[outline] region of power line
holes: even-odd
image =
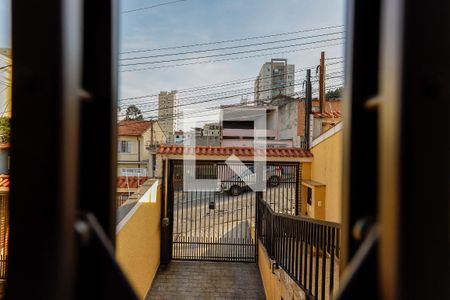
[[[345,33],[344,31],[339,31],[337,32],[325,33],[323,34],[307,36],[300,37],[288,39],[271,41],[241,45],[224,47],[210,49],[198,50],[182,52],[165,54],[160,54],[147,56],[143,56],[124,58],[119,59],[121,60],[134,60],[152,58],[183,55],[199,53],[216,51],[233,49],[257,46],[269,44],[283,43],[284,42],[299,40],[315,38],[320,37],[333,35]]]
[[[314,44],[327,42],[341,40],[345,37],[341,37],[339,38],[327,39],[315,41],[310,42],[279,46],[260,49],[248,50],[228,53],[220,54],[206,55],[204,56],[173,59],[157,61],[143,62],[133,63],[121,64],[120,67],[148,64],[154,64],[172,62],[178,61],[193,60],[209,58],[216,57],[226,56],[258,52],[286,48],[302,46]]]
[[[220,105],[218,106],[212,106],[208,107],[192,112],[184,113],[186,112],[181,112],[173,114],[169,114],[165,115],[161,118],[149,117],[143,119],[154,120],[161,120],[161,121],[173,119],[177,117],[178,116],[191,116],[208,111],[221,109],[223,107]],[[248,104],[254,104],[257,102],[255,101],[250,101],[245,104],[241,104],[237,103],[236,102],[235,107],[243,107],[247,105]],[[332,88],[343,87],[341,83],[337,84],[329,85],[328,88]],[[315,93],[319,90],[316,88],[311,92]],[[303,92],[299,94],[303,96],[304,96],[304,92]],[[204,116],[211,115],[209,114],[208,114]],[[229,104],[232,105],[234,104]],[[201,116],[196,116],[199,117]]]
[[[258,78],[253,76],[252,77],[242,78],[244,79],[239,79],[211,84],[208,85],[195,87],[182,89],[177,91],[178,95],[180,93],[187,93],[194,92],[200,90],[210,89],[214,88],[218,88],[226,86],[240,84],[249,82],[253,82]],[[154,97],[159,96],[159,93],[153,93],[155,94],[151,94],[140,96],[131,97],[119,99],[119,101],[130,100],[145,98],[150,97]],[[303,71],[303,69],[298,70],[298,69],[294,72],[290,72],[282,73],[282,75],[287,74],[295,73],[301,71]],[[264,79],[274,77],[271,75],[267,76],[263,76]],[[313,68],[312,66],[309,68]]]
[[[0,70],[6,69],[12,66],[13,65],[5,65],[7,66],[0,67]]]
[[[224,99],[233,98],[245,95],[255,94],[257,92],[248,92],[250,93],[232,95],[216,98],[209,99],[202,101],[198,102],[194,102],[177,105],[166,107],[164,108],[167,109],[172,108],[176,108],[190,105],[199,104],[203,103],[208,102],[216,101]],[[271,91],[280,89],[281,88],[296,86],[302,84],[303,82],[302,83],[292,84],[293,85],[279,87],[262,90],[258,91],[259,92]],[[153,112],[158,110],[156,109],[157,110],[141,111],[143,113]]]
[[[137,9],[133,9],[121,12],[124,14],[134,12],[151,9],[154,8],[171,4],[175,4],[175,3],[187,1],[188,0],[177,0],[175,1],[171,1],[158,4],[150,6],[138,8]]]
[[[174,46],[159,48],[148,49],[136,50],[121,52],[120,54],[138,53],[147,52],[176,49],[201,46],[219,44],[224,43],[228,43],[242,41],[267,38],[271,37],[289,35],[308,32],[339,28],[345,25],[334,25],[332,26],[301,30],[297,31],[266,35],[242,38],[225,40],[213,42],[209,42],[192,44],[176,46]]]
[[[179,98],[177,99],[178,101],[191,99],[195,99],[208,98],[208,96],[215,96],[239,92],[241,93],[248,90],[252,90],[255,88],[251,87],[246,87],[248,88],[229,90],[227,90],[219,92],[203,94],[187,97]],[[132,104],[137,105],[141,107],[146,104],[149,105],[153,106],[157,106],[157,105],[156,101],[159,99],[153,99],[155,100],[144,101],[129,103],[128,105]],[[344,71],[336,71],[327,74],[327,79],[332,78],[336,78],[334,77],[330,77],[331,75],[336,74],[340,74]],[[293,82],[297,81],[302,80],[304,79],[297,79]],[[245,93],[244,94],[240,94],[238,95],[243,96],[247,94]],[[303,70],[298,70],[297,72],[301,71],[305,71]],[[289,87],[289,85],[285,86],[283,87]]]
[[[312,47],[298,49],[286,51],[270,53],[261,54],[249,56],[231,58],[212,60],[197,62],[170,65],[150,67],[139,68],[133,69],[122,70],[119,72],[133,72],[138,71],[158,69],[165,68],[185,66],[192,65],[210,63],[236,60],[252,58],[266,56],[271,56],[281,54],[291,53],[295,52],[311,50],[326,47],[331,47],[336,46],[343,45],[343,43],[336,43],[334,44],[329,44]]]
[[[245,83],[250,82],[254,82],[258,77],[251,76],[253,77],[248,77],[234,80],[215,83],[207,85],[188,88],[180,89],[182,90],[177,90],[177,94],[186,93],[190,93],[202,90],[218,88],[231,85],[236,85]],[[119,99],[119,101],[132,100],[159,96],[159,93],[154,92],[156,93],[144,95],[125,98]],[[288,72],[282,73],[279,75],[288,75],[292,73],[296,73],[310,69],[314,68],[314,66],[307,67],[302,67],[301,69],[297,69],[293,72]],[[340,64],[344,62],[342,61],[336,62],[326,64],[327,68],[329,66]],[[261,79],[267,79],[275,76],[270,75],[268,76],[262,76]]]

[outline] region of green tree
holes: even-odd
[[[127,107],[125,119],[128,120],[143,120],[143,116],[142,113],[138,107],[134,105],[131,105]]]
[[[326,98],[329,99],[339,98],[342,97],[343,92],[343,88],[341,87],[334,90],[329,90],[326,94]]]
[[[0,143],[9,143],[10,139],[10,118],[6,116],[2,116],[1,118],[0,116]]]

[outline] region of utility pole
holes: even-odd
[[[305,84],[306,82],[305,101],[305,129],[306,149],[310,150],[310,125],[311,127],[310,120],[311,107],[312,99],[312,95],[311,74],[311,69],[307,69],[306,72],[306,77]]]
[[[320,108],[320,112],[323,113],[324,112],[325,104],[325,52],[323,51],[322,50],[321,54],[319,70],[320,71],[319,78],[319,94]]]

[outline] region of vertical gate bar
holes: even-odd
[[[315,297],[318,298],[319,278],[319,260],[320,256],[319,251],[319,243],[321,235],[320,226],[322,225],[316,224],[315,225],[315,233],[316,231],[315,238]]]
[[[312,280],[313,262],[313,247],[314,231],[313,224],[311,224],[310,229],[309,249],[309,262],[310,266],[309,271],[309,291],[311,295],[312,287]]]
[[[292,221],[293,227],[292,244],[293,242],[293,258],[292,273],[294,277],[295,279],[296,277],[297,273],[297,251],[298,247],[297,240],[297,227],[298,221],[296,220],[294,221]]]
[[[322,239],[322,300],[325,300],[326,290],[326,249],[325,245],[326,237],[326,232],[327,228],[325,225],[322,229],[323,234]],[[330,266],[330,276],[331,276],[330,280],[332,281],[333,271],[333,266]]]
[[[295,279],[298,284],[299,280],[299,260],[300,256],[299,255],[299,236],[300,230],[299,232],[300,221],[296,221],[295,234],[296,239],[295,252]]]
[[[191,231],[191,235],[193,239],[193,242],[196,243],[197,241],[196,237],[197,233],[197,209],[199,193],[201,198],[201,187],[195,189],[195,195],[192,202],[192,207],[193,211],[191,211],[191,216],[193,216],[194,229],[193,234]],[[197,165],[196,161],[195,163],[196,173],[199,178],[201,178],[203,174],[203,170],[202,165]],[[197,251],[198,249],[197,245],[194,245],[194,255],[197,256]]]
[[[291,235],[289,239],[291,244],[290,249],[291,251],[289,256],[291,257],[291,262],[290,269],[291,274],[294,275],[295,269],[295,240],[294,242],[295,236],[295,220],[291,220],[289,221],[290,225],[291,229],[290,228]]]
[[[300,245],[299,246],[300,250],[299,263],[299,271],[298,275],[299,279],[299,283],[301,283],[303,278],[302,274],[303,266],[303,244],[304,232],[303,230],[304,226],[304,222],[300,220],[299,223],[299,241]]]
[[[300,182],[299,173],[300,175],[299,168],[299,164],[298,164],[294,166],[295,186],[295,204],[294,202],[295,208],[294,206],[295,211],[295,215],[299,216],[299,207],[300,203],[299,198],[300,200],[299,189],[299,180]]]
[[[288,219],[284,218],[283,219],[283,224],[284,224],[283,228],[285,239],[285,249],[284,253],[285,257],[285,262],[284,264],[287,271],[289,268],[289,226]]]
[[[304,254],[305,261],[304,262],[304,286],[306,289],[307,285],[307,281],[308,263],[308,246],[309,234],[309,230],[310,224],[306,222],[305,223],[305,234],[304,245],[305,249]]]
[[[333,294],[334,284],[334,264],[335,258],[336,236],[336,232],[337,228],[332,228],[332,234],[331,232],[332,238],[331,236],[332,246],[330,254],[330,281],[329,289],[330,298]]]

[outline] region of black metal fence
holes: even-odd
[[[258,201],[258,218],[257,227],[258,237],[264,246],[271,259],[275,260],[277,266],[281,267],[305,292],[309,299],[331,299],[334,289],[338,286],[339,276],[339,263],[340,251],[339,247],[340,235],[340,226],[339,224],[290,215],[276,213],[263,201]]]
[[[253,233],[256,215],[256,200],[257,196],[266,201],[275,211],[292,214],[297,213],[299,173],[299,165],[294,163],[277,163],[267,162],[263,173],[265,192],[254,192],[252,186],[257,180],[254,164],[250,163],[232,165],[219,161],[198,161],[190,165],[183,166],[183,161],[171,161],[170,181],[171,209],[173,213],[172,244],[172,258],[184,260],[204,260],[254,262],[256,258],[256,240]],[[184,177],[195,171],[195,179],[212,179],[215,185],[213,189],[207,189],[201,185],[196,186],[186,191]]]

